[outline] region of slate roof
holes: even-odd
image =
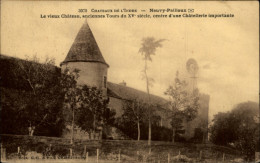
[[[68,62],[98,62],[106,64],[108,67],[108,65],[105,61],[99,48],[97,43],[89,26],[86,20],[85,22],[79,31],[65,59],[61,64],[61,65]]]
[[[127,100],[131,100],[138,99],[143,101],[144,102],[148,102],[148,97],[147,93],[133,88],[118,84],[113,83],[111,82],[107,82],[107,86],[108,90],[107,92],[108,96],[120,99]],[[158,105],[163,106],[169,103],[168,102],[166,99],[165,99],[161,97],[154,95],[151,94],[150,96],[151,100],[150,100],[152,105]]]

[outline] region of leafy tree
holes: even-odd
[[[251,102],[244,102],[246,103],[241,103],[239,104],[231,111],[230,116],[232,128],[234,128],[234,132],[237,137],[237,141],[234,141],[236,148],[237,148],[242,151],[242,155],[243,153],[246,157],[244,158],[248,161],[252,161],[254,158],[255,151],[256,149],[256,145],[258,141],[259,137],[259,125],[254,119],[254,118],[257,114],[259,117],[259,106],[257,103]]]
[[[198,122],[197,120],[199,128],[196,128],[195,131],[193,139],[192,137],[193,142],[204,143],[206,143],[207,139],[208,131],[208,119],[206,118],[200,118],[199,120],[198,118]]]
[[[259,107],[257,103],[251,102],[246,102],[236,105],[230,112],[224,113],[219,113],[215,115],[213,120],[213,124],[210,128],[211,135],[210,139],[213,143],[221,145],[228,145],[233,144],[235,148],[241,151],[247,161],[252,161],[254,157],[254,153],[256,149],[257,143],[259,143],[259,124],[255,121],[254,117],[259,116]]]
[[[27,132],[29,129],[29,135],[33,136],[35,133],[39,135],[52,134],[44,129],[47,127],[51,129],[56,130],[58,129],[55,127],[62,125],[62,116],[61,112],[62,108],[62,96],[60,95],[60,91],[59,82],[54,82],[58,80],[59,76],[59,72],[54,65],[54,59],[46,57],[45,61],[41,64],[38,58],[35,56],[32,58],[28,58],[25,60],[21,60],[17,59],[13,60],[14,64],[11,71],[16,81],[24,84],[19,88],[14,91],[20,95],[19,98],[15,98],[11,99],[9,95],[5,94],[7,105],[4,106],[14,107],[13,112],[18,121],[23,129],[23,134],[26,130],[24,125],[28,126],[27,127]],[[13,100],[15,105],[11,106],[8,103],[9,100]],[[61,133],[57,133],[58,135]]]
[[[80,119],[82,119],[77,121],[83,129],[87,131],[92,130],[95,132],[101,125],[102,109],[102,92],[96,88],[94,87],[90,88],[85,85],[85,86],[82,87],[83,98],[84,97],[82,102],[81,105],[80,110],[79,110],[81,114],[79,115]],[[91,120],[92,124],[86,125],[88,124],[81,120],[88,120],[85,118],[86,113],[84,114],[86,111],[91,114],[88,115]],[[81,124],[81,122],[84,122],[84,124]]]
[[[234,127],[233,129],[232,124],[230,121],[230,112],[226,112],[226,113],[219,112],[218,114],[214,115],[213,122],[212,120],[213,124],[210,128],[210,132],[211,134],[210,141],[214,143],[214,144],[223,145],[227,145],[231,142],[236,139],[236,135],[234,133]]]
[[[115,124],[115,118],[116,112],[115,110],[108,107],[109,99],[104,99],[106,100],[103,100],[102,106],[103,110],[102,115],[103,124],[105,125],[109,125],[114,126]]]
[[[122,116],[124,121],[132,122],[133,123],[137,125],[137,138],[138,142],[140,140],[140,136],[141,132],[140,125],[144,120],[147,114],[147,104],[146,104],[141,101],[135,100],[131,100],[126,102],[123,108],[124,112]]]
[[[150,105],[150,87],[151,87],[154,80],[152,79],[154,78],[149,77],[147,72],[148,68],[148,61],[152,61],[151,55],[155,55],[156,50],[158,47],[162,47],[162,42],[165,41],[164,39],[156,40],[152,37],[145,37],[147,38],[143,38],[142,41],[141,48],[139,49],[139,53],[144,56],[143,60],[145,61],[144,69],[143,70],[144,78],[146,82],[146,88],[148,96],[148,102]],[[149,126],[148,141],[148,145],[151,145],[151,125],[151,110],[149,110],[148,120]]]
[[[25,96],[26,94],[21,91],[10,90],[5,88],[1,87],[1,108],[0,106],[1,114],[1,119],[0,117],[1,124],[5,124],[1,126],[1,133],[4,134],[28,134],[28,120],[27,118],[23,118],[22,115],[25,109],[26,105],[26,100]],[[19,95],[21,95],[22,99],[19,99]]]
[[[123,106],[124,112],[122,116],[117,118],[115,123],[116,127],[120,129],[122,132],[128,136],[133,139],[137,139],[138,141],[138,122],[132,110],[133,105],[129,100],[129,105],[127,105]],[[170,140],[169,131],[170,131],[167,127],[160,126],[160,123],[159,116],[155,114],[151,116],[152,128],[152,140],[159,141],[168,141]],[[144,113],[139,123],[140,131],[140,140],[147,140],[148,136],[148,133],[144,131],[147,131],[149,126],[148,125],[147,121],[148,117],[148,105],[144,103],[140,102],[140,105],[144,105],[145,106],[141,108],[144,112]],[[136,99],[137,104],[138,106],[138,102]],[[138,108],[133,108],[136,109]]]
[[[82,129],[88,132],[91,132],[96,133],[94,132],[99,131],[103,132],[101,130],[108,125],[113,125],[114,121],[115,111],[108,108],[108,99],[104,99],[102,95],[102,91],[101,91],[95,87],[89,87],[85,85],[81,87],[82,91],[82,101],[78,110],[76,123]]]
[[[69,122],[72,128],[72,137],[71,142],[73,142],[74,134],[74,128],[75,124],[87,130],[86,128],[87,124],[91,123],[90,128],[93,126],[93,120],[86,118],[89,117],[97,117],[94,124],[95,128],[109,124],[113,124],[115,112],[107,107],[108,101],[107,99],[102,99],[101,92],[94,88],[90,88],[86,86],[81,86],[77,85],[77,80],[79,76],[79,70],[70,71],[66,69],[60,73],[60,69],[54,66],[54,59],[47,58],[42,64],[35,55],[33,58],[27,58],[26,60],[12,59],[8,59],[9,62],[2,62],[5,63],[9,63],[5,66],[5,70],[8,70],[9,74],[1,71],[1,77],[3,73],[4,81],[1,80],[1,123],[6,124],[6,125],[1,126],[1,133],[22,134],[28,133],[29,129],[29,135],[61,136],[64,126],[64,122]],[[78,117],[85,118],[80,124],[78,119]],[[10,79],[14,84],[14,86],[8,84]],[[83,111],[82,107],[88,108]],[[86,112],[90,109],[90,113]],[[12,76],[11,79],[8,75]]]
[[[79,70],[75,69],[72,71],[66,68],[62,73],[61,76],[61,85],[64,96],[64,109],[69,110],[70,110],[72,115],[71,124],[71,144],[75,143],[74,142],[74,131],[75,117],[75,113],[79,107],[79,105],[82,101],[83,97],[82,96],[82,92],[80,88],[79,88],[77,84],[77,80],[79,76]],[[65,113],[65,114],[69,115],[66,113]],[[68,119],[67,117],[66,119]]]
[[[176,135],[176,134],[180,133],[181,130],[183,126],[182,125],[184,117],[188,122],[192,120],[197,116],[197,112],[199,107],[198,100],[199,102],[199,94],[197,89],[196,89],[191,93],[189,94],[187,90],[187,85],[186,81],[182,80],[179,79],[179,75],[178,70],[176,73],[175,82],[173,86],[168,86],[170,87],[166,90],[165,94],[169,96],[171,101],[171,115],[170,115],[172,130],[172,142],[174,142]]]
[[[108,99],[104,99],[102,95],[102,91],[94,87],[90,87],[86,85],[78,85],[77,80],[79,76],[79,70],[76,69],[72,71],[66,68],[62,74],[62,86],[64,93],[65,101],[64,99],[65,108],[68,112],[64,113],[69,116],[66,118],[71,124],[71,132],[72,136],[71,139],[71,143],[73,143],[74,135],[74,130],[75,124],[83,130],[94,134],[98,131],[102,133],[102,131],[105,126],[113,124],[114,121],[115,111],[108,109]]]

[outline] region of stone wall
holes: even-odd
[[[76,69],[80,70],[79,75],[78,84],[81,85],[85,84],[89,86],[98,87],[96,88],[101,89],[104,94],[102,95],[106,96],[107,92],[107,88],[105,83],[104,85],[104,77],[108,78],[107,77],[107,70],[108,66],[102,63],[96,62],[69,62],[62,65],[62,70],[64,70],[66,68],[72,69]]]

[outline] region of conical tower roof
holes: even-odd
[[[85,22],[78,33],[65,59],[61,64],[61,65],[68,62],[98,62],[106,64],[108,67],[108,65],[105,61],[99,48],[91,30],[86,20]]]

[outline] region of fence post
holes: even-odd
[[[200,155],[199,158],[201,161],[202,157],[202,151],[200,151]]]
[[[4,155],[3,151],[3,147],[1,142],[0,146],[1,154],[1,160],[0,160],[2,163],[3,159],[3,153]]]
[[[170,163],[170,153],[168,153],[168,163]]]
[[[121,162],[121,157],[120,159],[121,155],[121,150],[119,149],[118,161]]]
[[[255,162],[259,162],[260,160],[260,152],[257,152],[256,150],[255,155]]]
[[[74,157],[73,156],[73,152],[71,147],[70,149],[70,158]]]
[[[88,162],[88,151],[86,154],[86,162]]]
[[[17,154],[20,154],[20,147],[18,146],[17,150]]]
[[[4,161],[6,161],[6,148],[4,148]]]
[[[1,152],[0,150],[1,154],[2,154],[3,151],[3,146],[1,142],[0,147]],[[2,155],[1,156],[1,161],[2,159]]]
[[[1,161],[0,159],[1,163],[2,161],[6,161],[6,149],[2,147],[2,143],[1,146]]]
[[[96,157],[98,163],[99,161],[99,149],[97,149],[97,159]]]
[[[223,153],[223,158],[222,159],[224,163],[225,160],[225,153]]]
[[[86,156],[86,145],[84,145],[83,157],[84,156]]]

